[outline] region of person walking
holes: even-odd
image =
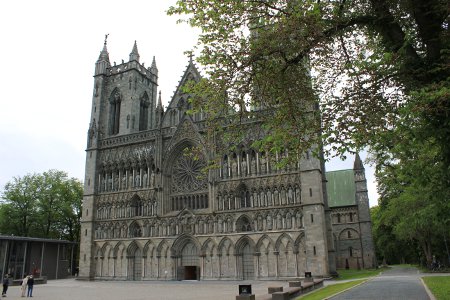
[[[7,289],[8,291],[9,281],[8,275],[7,273],[4,277],[2,284],[3,283],[2,297],[6,297]]]
[[[21,297],[25,297],[26,290],[27,286],[27,284],[29,277],[27,276],[25,276],[22,281],[21,288]]]
[[[27,293],[27,297],[33,297],[32,295],[34,283],[34,280],[33,275],[30,275],[27,282],[28,289]]]

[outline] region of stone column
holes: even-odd
[[[275,260],[276,266],[275,270],[276,272],[276,276],[278,279],[279,275],[279,253],[278,251],[274,251],[274,255],[276,256],[276,262]]]
[[[256,173],[258,173],[254,175],[260,174],[260,166],[259,155],[259,151],[255,151],[256,155],[255,157],[256,161]]]
[[[123,189],[122,184],[122,170],[123,169],[119,168],[118,173],[118,190],[122,190]]]
[[[236,157],[237,165],[237,177],[242,176],[241,171],[241,153],[237,153]]]

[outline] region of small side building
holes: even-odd
[[[32,274],[36,277],[45,277],[48,279],[62,279],[71,276],[75,270],[74,259],[77,252],[77,243],[65,240],[46,239],[38,238],[24,237],[6,236],[0,235],[0,272],[2,279],[6,273],[13,279],[21,279],[27,274]]]
[[[328,200],[329,206],[331,210],[331,217],[334,245],[336,252],[336,269],[348,269],[375,268],[376,262],[372,234],[372,228],[370,215],[368,193],[364,167],[358,153],[355,160],[353,169],[326,172]]]

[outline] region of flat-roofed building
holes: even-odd
[[[45,239],[39,238],[8,236],[0,235],[0,272],[2,279],[6,273],[13,279],[20,279],[28,274],[32,274],[36,277],[45,277],[48,279],[62,279],[71,276],[74,272],[75,268],[74,261],[77,251],[77,243],[65,240]]]

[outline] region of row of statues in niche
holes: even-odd
[[[220,170],[220,178],[230,178],[243,177],[268,174],[285,171],[291,171],[298,170],[300,161],[298,160],[295,162],[287,164],[282,168],[277,167],[276,164],[286,158],[288,154],[287,151],[281,151],[276,153],[274,157],[272,157],[265,153],[261,153],[253,151],[248,152],[232,153],[229,155],[225,155],[222,160],[222,166]]]
[[[263,231],[300,229],[304,227],[302,211],[297,210],[296,212],[290,211],[284,212],[280,211],[276,211],[272,213],[256,215],[252,220],[245,224],[240,219],[236,220],[230,216],[202,217],[180,219],[178,218],[146,221],[143,226],[135,222],[128,226],[124,223],[109,223],[99,224],[95,230],[95,237],[98,239],[123,238],[146,237],[151,237],[174,236],[185,233],[194,234],[211,234],[230,233],[248,231],[254,232]],[[243,225],[246,225],[244,230]]]
[[[237,193],[233,191],[231,192],[220,192],[217,197],[218,205],[218,210],[233,210],[247,207],[251,208],[298,204],[301,204],[301,191],[299,186],[297,185],[293,187],[290,185],[287,187],[282,186],[279,188],[275,187],[271,188],[262,188],[243,191]]]
[[[157,179],[157,172],[151,171],[149,167],[147,170],[142,169],[136,169],[114,172],[103,173],[102,175],[99,175],[99,192],[110,192],[126,190],[134,189],[149,188],[154,188],[158,186]]]
[[[146,201],[137,201],[119,202],[112,205],[105,204],[98,207],[96,213],[96,217],[98,220],[107,219],[111,219],[130,218],[138,216],[155,216],[157,213],[157,201],[153,200],[148,200]]]

